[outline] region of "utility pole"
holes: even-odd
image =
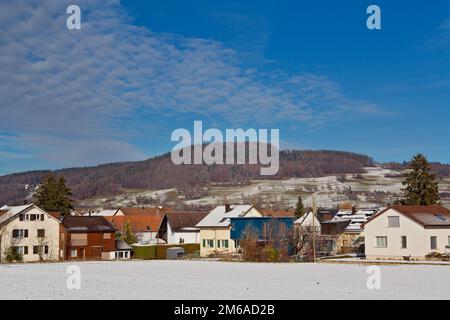
[[[312,227],[313,237],[313,261],[315,264],[316,260],[316,234],[315,219],[317,212],[316,200],[315,193],[313,195],[313,202],[312,219],[313,219],[312,223],[313,229]]]

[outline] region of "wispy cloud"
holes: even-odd
[[[77,1],[82,10],[82,30],[68,31],[65,26],[67,1],[33,0],[26,3],[7,2],[0,4],[0,56],[0,105],[2,117],[2,130],[16,134],[15,141],[34,151],[36,156],[59,165],[82,165],[117,160],[141,159],[145,155],[131,141],[141,135],[148,135],[149,122],[156,122],[177,120],[189,115],[205,120],[220,121],[229,126],[250,123],[254,126],[276,126],[288,121],[313,125],[343,114],[372,114],[378,111],[378,107],[364,101],[353,100],[345,95],[338,84],[325,76],[306,73],[293,75],[288,72],[275,71],[268,73],[249,68],[239,60],[239,54],[217,41],[185,37],[181,35],[158,33],[132,24],[117,0],[91,0]]]

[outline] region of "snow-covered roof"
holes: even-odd
[[[350,221],[349,225],[346,227],[345,232],[353,233],[357,233],[361,232],[363,224],[369,220],[372,216],[378,212],[378,209],[374,209],[368,208],[370,209],[359,209],[354,213],[350,210],[340,210],[336,215],[331,221],[333,222],[346,221]]]
[[[305,226],[312,226],[313,222],[313,216],[312,211],[309,211],[299,218],[294,221],[295,226],[296,225]],[[317,217],[318,216],[314,216],[314,222],[315,226],[320,227],[320,222]]]
[[[29,205],[13,206],[8,206],[6,205],[0,208],[1,211],[7,211],[1,215],[0,218],[0,224],[11,218],[25,210],[32,206],[34,206],[34,204],[27,204]]]
[[[204,218],[195,226],[199,227],[227,227],[231,224],[229,218],[236,217],[242,217],[254,206],[250,205],[230,205],[230,211],[226,212],[226,206],[219,206],[214,209]]]
[[[103,210],[96,212],[91,212],[91,216],[114,216],[115,212],[116,214],[117,209],[113,209],[111,210]],[[85,213],[84,216],[89,216],[89,213]]]

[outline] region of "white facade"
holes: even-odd
[[[59,228],[60,222],[55,218],[46,212],[34,205],[14,207],[2,207],[10,210],[0,217],[0,251],[1,261],[4,262],[6,251],[11,247],[21,254],[24,262],[30,262],[44,260],[58,260],[59,252]]]
[[[320,234],[321,229],[321,225],[319,220],[318,219],[313,213],[312,211],[308,211],[310,212],[306,213],[301,217],[294,221],[294,226],[298,228],[307,227],[314,227],[317,233]]]
[[[137,242],[142,244],[146,244],[154,242],[157,237],[157,232],[145,231],[147,232],[136,232]]]
[[[200,229],[198,228],[185,228],[181,231],[176,231],[172,230],[172,228],[170,224],[170,220],[167,223],[167,243],[169,244],[192,243],[200,243]]]
[[[212,254],[223,253],[231,253],[237,251],[236,243],[231,239],[230,232],[230,217],[262,217],[263,215],[255,208],[251,205],[235,205],[230,207],[230,211],[227,211],[225,206],[219,206],[212,210],[204,219],[195,226],[200,228],[200,254],[202,257],[206,257]]]
[[[425,256],[433,252],[437,252],[443,254],[450,253],[450,228],[440,227],[426,228],[411,218],[392,208],[390,208],[365,224],[364,228],[365,236],[365,252],[367,259],[403,259],[403,257],[410,257],[411,259],[424,260]]]

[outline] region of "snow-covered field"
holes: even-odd
[[[69,290],[65,284],[69,276],[66,272],[71,263],[0,265],[0,299],[450,299],[450,266],[421,266],[415,265],[381,266],[381,290],[369,290],[365,284],[369,276],[366,272],[368,266],[332,264],[296,264],[237,263],[206,261],[127,261],[122,262],[86,262],[77,264],[81,271],[81,289]]]

